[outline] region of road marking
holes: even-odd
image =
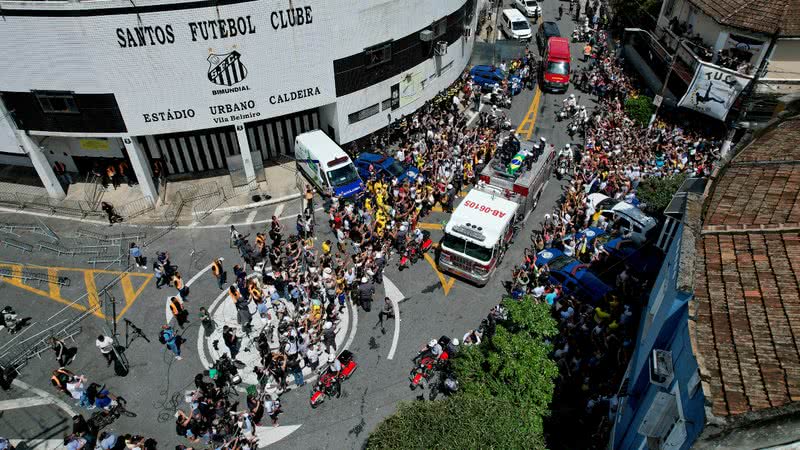
[[[213,267],[213,263],[205,267],[201,270],[196,273],[186,284],[187,287],[191,286],[198,278],[208,271]],[[171,312],[170,305],[170,300],[171,296],[168,296],[166,300],[165,306],[166,324],[169,324],[173,316]],[[223,294],[227,293],[227,291],[222,291]]]
[[[256,436],[258,440],[258,448],[264,448],[287,437],[301,427],[303,425],[288,425],[286,426],[279,426],[275,427],[271,426],[267,426],[263,427],[259,426],[256,427]]]
[[[249,213],[245,221],[246,224],[250,224],[254,221],[256,214],[257,216],[258,211],[259,210],[255,209]]]
[[[70,417],[76,416],[76,412],[66,403],[52,394],[32,386],[18,379],[13,379],[12,384],[24,390],[26,390],[42,398],[48,399],[50,403],[61,409]]]
[[[417,228],[428,230],[440,230],[444,229],[442,224],[432,223],[425,223],[419,222],[421,223],[417,223]]]
[[[87,300],[90,308],[101,304],[94,275],[100,274],[125,275],[120,277],[120,283],[126,305],[118,313],[118,320],[138,298],[154,275],[149,273],[128,273],[99,269],[87,269],[66,267],[13,264],[0,264],[0,268],[10,268],[11,272],[16,278],[1,277],[9,284],[32,293],[67,305],[79,311],[86,311],[87,307],[75,301],[62,297],[61,286],[55,283],[50,283],[47,291],[27,285],[19,278],[22,274],[24,268],[44,269],[51,276],[58,276],[65,273],[75,272],[83,275]],[[130,277],[144,279],[138,289],[134,289]],[[107,318],[101,309],[96,309],[92,314],[100,318]]]
[[[436,274],[444,290],[445,296],[447,296],[455,281],[455,279],[451,277],[450,280],[447,280],[444,274],[437,269],[436,264],[433,258],[427,252],[423,255],[425,259],[430,265]]]
[[[52,450],[63,449],[64,447],[63,439],[32,439],[28,440],[24,439],[10,439],[9,442],[14,446],[18,448],[42,450]]]
[[[216,224],[217,226],[226,224],[226,222],[230,219],[231,215],[232,214],[224,214]]]
[[[23,408],[39,406],[52,404],[53,403],[51,399],[44,398],[37,396],[32,397],[16,398],[15,399],[0,401],[0,411],[4,411]]]
[[[392,360],[394,356],[397,346],[399,340],[400,320],[399,302],[404,298],[403,294],[391,280],[384,276],[383,279],[386,296],[389,298],[392,304],[394,315],[394,333],[391,347],[387,356],[387,360]]]
[[[530,140],[535,128],[535,123],[538,115],[538,111],[542,93],[538,86],[537,86],[535,95],[527,112],[523,120],[516,129],[516,133],[520,134],[520,136],[525,135],[525,140]]]
[[[285,208],[285,203],[282,203],[278,205],[273,215],[277,217],[280,217]]]

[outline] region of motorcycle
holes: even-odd
[[[567,128],[567,132],[571,139],[574,137],[578,130],[578,120],[574,120],[569,123],[569,124]]]
[[[419,259],[423,255],[432,247],[433,242],[430,236],[430,232],[426,230],[422,230],[422,243],[418,245],[414,239],[408,244],[405,251],[400,259],[398,269],[401,270],[408,267],[410,261],[410,264],[415,264]]]
[[[424,388],[436,371],[442,369],[451,357],[446,349],[450,342],[450,338],[443,336],[438,340],[438,344],[442,347],[442,353],[437,356],[431,354],[423,355],[430,350],[426,345],[420,349],[417,355],[413,360],[418,361],[416,365],[410,372],[409,378],[410,382],[409,389],[414,390],[418,387]]]
[[[332,372],[326,368],[320,375],[315,385],[310,398],[310,406],[315,409],[325,401],[326,397],[335,397],[337,398],[341,396],[341,381],[349,378],[357,368],[357,364],[353,359],[353,353],[345,349],[337,358],[341,364],[342,368],[338,375]]]
[[[557,179],[560,180],[564,178],[566,176],[568,168],[568,163],[566,158],[562,157],[560,157],[558,162],[557,175]]]

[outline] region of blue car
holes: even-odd
[[[605,235],[601,239],[605,251],[609,253],[610,264],[622,267],[628,267],[634,274],[643,275],[647,277],[656,275],[660,269],[663,258],[658,250],[651,246],[646,245],[642,246],[629,239],[618,236]]]
[[[364,180],[368,180],[370,177],[369,167],[372,166],[379,178],[385,176],[391,178],[397,178],[400,183],[407,181],[414,182],[419,174],[418,168],[414,167],[404,168],[398,161],[391,157],[383,155],[371,153],[362,153],[355,159],[354,163],[358,170],[360,177]]]
[[[493,88],[495,84],[499,84],[507,78],[506,74],[501,70],[495,66],[483,65],[476,65],[470,71],[470,76],[472,76],[475,82],[485,91],[489,91]],[[511,95],[518,95],[522,88],[522,80],[518,77],[514,75],[508,77],[511,93]]]
[[[550,282],[561,285],[565,294],[570,294],[587,299],[592,303],[596,303],[613,289],[590,271],[588,265],[582,263],[573,257],[567,256],[557,249],[544,249],[537,254],[536,265],[541,267],[547,264],[550,270],[549,274]]]

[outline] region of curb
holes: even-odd
[[[300,193],[292,194],[280,197],[258,202],[254,202],[239,206],[229,206],[215,209],[213,212],[216,213],[224,213],[234,211],[239,211],[251,209],[290,201],[301,197]]]

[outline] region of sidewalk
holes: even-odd
[[[236,212],[295,200],[301,196],[297,187],[298,183],[294,160],[275,162],[262,169],[266,181],[244,184],[238,180],[235,187],[233,176],[229,174],[203,178],[166,182],[166,192],[160,194],[161,199],[154,208],[137,185],[129,186],[125,183],[118,187],[82,182],[70,185],[65,199],[60,201],[49,198],[44,188],[21,184],[0,182],[0,210],[19,213],[33,212],[59,218],[80,219],[86,222],[107,223],[104,213],[99,208],[102,201],[113,205],[118,213],[125,219],[124,224],[174,226],[198,225],[213,212]]]

